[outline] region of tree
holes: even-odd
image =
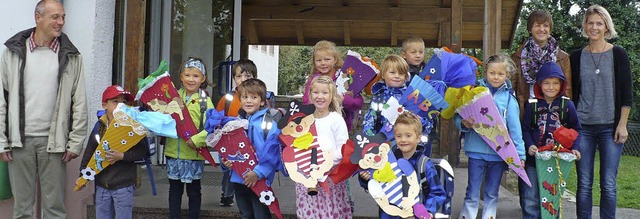
[[[587,45],[588,41],[581,33],[583,15],[587,8],[594,4],[600,5],[607,9],[613,20],[615,28],[619,35],[617,38],[609,40],[610,43],[623,47],[628,53],[631,64],[634,94],[637,98],[640,94],[640,54],[640,41],[636,39],[640,32],[640,1],[636,0],[540,0],[536,1],[530,1],[524,4],[519,23],[510,52],[511,53],[515,52],[522,43],[530,36],[526,29],[527,23],[527,19],[531,11],[540,9],[549,11],[552,15],[554,24],[552,34],[557,40],[561,48],[569,53],[582,48]],[[640,101],[634,101],[630,117],[634,121],[640,121]],[[570,12],[571,8],[576,6],[580,9],[573,16]]]

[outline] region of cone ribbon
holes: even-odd
[[[520,178],[530,186],[531,184],[528,177],[525,172],[523,164],[518,155],[515,145],[510,136],[507,128],[497,108],[489,91],[485,91],[475,95],[472,99],[468,101],[456,109],[456,112],[464,119],[473,118],[476,123],[474,124],[473,128],[490,147],[497,153]],[[461,91],[467,89],[460,89]]]
[[[172,81],[168,72],[168,64],[163,60],[156,71],[152,73],[144,79],[140,79],[138,84],[139,90],[135,99],[140,101],[154,111],[169,114],[176,122],[176,127],[178,136],[186,141],[199,132],[194,123],[184,102],[180,97]],[[195,150],[207,161],[213,166],[215,167],[215,162],[211,155],[206,147],[201,147]]]
[[[218,129],[208,136],[207,141],[220,155],[223,159],[231,161],[233,164],[231,168],[232,170],[241,176],[253,170],[257,166],[259,161],[252,144],[245,132],[245,130],[248,126],[248,120],[235,120],[228,123],[222,128]],[[259,198],[260,202],[268,207],[278,218],[282,219],[282,215],[279,207],[279,203],[272,189],[265,178],[258,180],[251,189]]]

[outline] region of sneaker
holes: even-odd
[[[226,207],[230,207],[234,205],[233,197],[221,197],[220,206]]]

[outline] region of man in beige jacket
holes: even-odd
[[[49,0],[37,2],[35,10],[36,27],[19,32],[5,42],[5,48],[0,61],[0,90],[4,91],[4,95],[0,95],[0,160],[8,162],[10,182],[14,193],[14,201],[13,218],[33,218],[33,208],[35,199],[36,178],[39,178],[42,197],[42,218],[67,218],[64,202],[66,163],[75,158],[81,152],[87,129],[87,110],[82,59],[78,50],[61,30],[65,22],[65,14],[63,5],[56,1]]]

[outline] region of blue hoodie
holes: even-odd
[[[549,62],[542,65],[538,72],[534,89],[535,99],[531,99],[525,106],[525,110],[522,119],[522,124],[523,137],[526,147],[527,152],[532,145],[539,147],[554,142],[552,134],[561,125],[573,129],[577,131],[581,130],[581,126],[574,103],[570,100],[563,96],[565,92],[567,84],[563,73],[559,65],[553,62]],[[554,99],[550,104],[545,100],[541,87],[542,81],[549,78],[559,78],[561,82],[560,90]],[[535,158],[527,153],[526,166],[533,165],[535,168]],[[576,150],[580,150],[579,141],[577,138],[571,149]],[[561,114],[564,110],[564,121],[561,121]],[[538,112],[537,117],[533,114]],[[564,98],[564,109],[562,104]],[[539,109],[535,110],[536,106]]]
[[[266,139],[264,137],[264,131],[261,126],[264,115],[270,108],[264,108],[247,117],[243,116],[245,115],[244,110],[240,110],[239,117],[248,119],[249,125],[247,132],[250,140],[253,145],[258,160],[258,164],[253,171],[258,175],[259,179],[266,178],[268,187],[273,181],[276,170],[282,170],[282,164],[279,151],[281,147],[278,137],[281,131],[274,125],[269,132]],[[242,184],[244,184],[243,178],[237,173],[234,170],[231,177],[231,182]]]
[[[498,88],[492,88],[490,84],[485,79],[481,79],[476,83],[480,86],[488,87],[492,93],[494,101],[502,118],[505,123],[520,159],[526,160],[524,143],[522,139],[522,129],[520,121],[518,101],[515,96],[511,93],[512,87],[510,80],[506,80],[504,84]],[[465,128],[461,123],[462,119],[458,113],[454,117],[455,125],[465,134],[464,143],[464,149],[467,156],[474,159],[480,159],[488,161],[504,161],[473,129]]]

